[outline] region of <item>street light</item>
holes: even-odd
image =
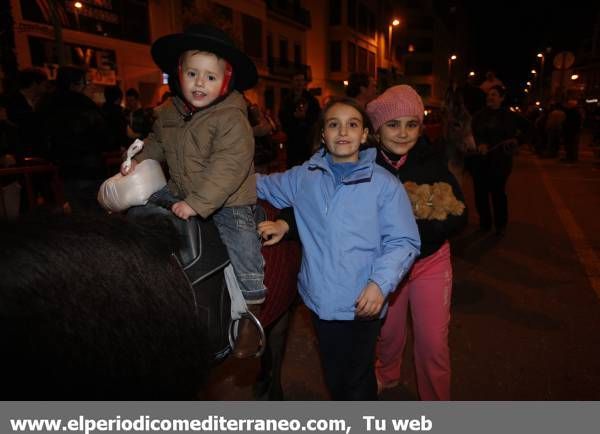
[[[575,81],[576,80],[580,77],[579,76],[578,74],[574,74],[571,76],[571,80]]]
[[[539,57],[540,61],[540,75],[538,76],[539,96],[540,101],[543,101],[543,82],[544,72],[545,58],[544,54],[541,52],[536,54],[538,59]]]
[[[390,69],[391,71],[392,63],[392,33],[393,27],[397,27],[400,23],[399,19],[394,19],[388,27],[388,52]]]
[[[453,54],[448,58],[448,77],[449,81],[451,80],[452,68],[453,60],[454,62],[457,58],[457,55]]]
[[[470,77],[475,77],[476,74],[475,71],[470,71],[468,75]]]
[[[77,29],[80,29],[79,10],[83,8],[83,4],[81,2],[77,1],[73,4],[74,8],[74,13],[76,20]]]
[[[531,74],[535,76],[537,73],[538,72],[534,69],[532,69],[531,72]]]

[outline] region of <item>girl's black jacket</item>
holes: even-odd
[[[422,135],[413,148],[408,152],[406,162],[398,169],[392,167],[383,156],[381,151],[379,151],[376,162],[394,175],[402,182],[412,181],[417,184],[433,184],[437,182],[443,182],[449,184],[452,188],[454,196],[460,201],[464,203],[464,196],[458,182],[448,169],[447,162],[441,149],[433,145]],[[436,252],[446,240],[460,232],[467,225],[467,212],[466,207],[460,216],[449,215],[445,220],[416,219],[421,240],[421,253],[419,258],[424,258]]]

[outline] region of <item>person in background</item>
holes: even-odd
[[[560,103],[554,103],[549,110],[545,125],[547,141],[547,151],[545,157],[554,158],[558,157],[559,152],[563,136],[563,129],[566,116],[564,109]]]
[[[504,235],[508,221],[508,200],[506,192],[506,184],[512,171],[513,155],[518,145],[519,124],[520,120],[503,105],[505,94],[504,87],[496,86],[491,88],[487,95],[486,102],[487,106],[473,117],[472,128],[478,150],[477,154],[469,156],[469,162],[468,166],[472,176],[475,195],[475,203],[479,218],[480,231],[489,232],[494,224],[497,235]],[[490,196],[493,209],[493,220],[490,206]]]
[[[560,161],[568,163],[576,162],[578,160],[580,135],[583,119],[576,100],[568,100],[565,112],[565,120],[563,126],[563,133],[565,148],[565,157]]]
[[[43,138],[40,127],[41,121],[38,109],[38,105],[48,91],[48,78],[46,73],[43,69],[34,67],[19,71],[18,76],[18,90],[9,96],[6,102],[7,118],[18,128],[19,142],[17,153],[19,157],[26,155],[33,155],[40,156],[43,152]]]
[[[348,80],[348,85],[346,88],[346,96],[356,99],[363,108],[372,100],[377,96],[377,84],[375,79],[371,76],[365,73],[352,73]]]
[[[245,98],[248,109],[248,118],[253,130],[255,144],[254,163],[256,171],[260,173],[268,173],[270,164],[276,157],[276,147],[271,137],[277,126],[268,118],[258,105]]]
[[[19,151],[19,132],[17,126],[7,118],[7,98],[3,95],[0,94],[0,167],[8,167],[16,165],[17,162],[16,155]]]
[[[486,78],[482,83],[479,88],[483,91],[484,95],[487,95],[490,90],[494,87],[499,86],[503,88],[504,88],[504,85],[502,81],[497,78],[495,72],[490,70],[486,74]]]
[[[442,135],[438,141],[438,146],[444,150],[448,163],[448,168],[462,187],[465,168],[464,160],[467,153],[475,151],[476,147],[471,128],[471,116],[463,100],[463,92],[450,86],[447,90],[442,107],[442,117],[443,131]]]
[[[291,93],[283,102],[279,113],[279,117],[283,130],[287,137],[286,147],[287,155],[287,167],[289,168],[301,164],[309,158],[312,153],[312,138],[313,128],[317,121],[320,111],[320,107],[318,102],[314,96],[306,89],[306,78],[304,73],[299,73],[292,76],[291,85]]]
[[[458,182],[448,168],[443,148],[432,146],[423,134],[424,105],[421,98],[411,86],[399,85],[390,88],[368,105],[367,109],[379,141],[378,146],[377,163],[403,182],[411,200],[421,240],[421,252],[407,277],[390,297],[388,313],[382,327],[377,347],[376,372],[380,391],[396,386],[400,383],[403,354],[408,334],[408,306],[410,306],[414,339],[414,355],[419,395],[422,400],[449,400],[451,371],[448,338],[452,284],[452,266],[449,239],[467,225],[467,215],[462,192]]]
[[[119,86],[105,86],[104,92],[105,102],[101,109],[106,122],[108,139],[103,149],[104,152],[122,151],[127,147],[131,140],[127,135],[127,122],[121,104],[123,93]]]
[[[466,81],[460,90],[462,94],[464,105],[468,112],[471,116],[480,110],[485,107],[485,94],[477,84],[475,76],[468,76]]]
[[[58,69],[55,92],[49,95],[41,104],[40,111],[43,121],[42,127],[47,145],[47,150],[44,156],[58,166],[64,183],[65,197],[71,210],[101,210],[96,200],[97,191],[106,174],[106,170],[102,156],[102,150],[108,141],[107,128],[103,115],[99,108],[84,92],[88,83],[85,70],[76,66],[63,66]]]
[[[136,139],[144,139],[151,131],[153,122],[154,122],[152,110],[146,110],[141,105],[139,92],[135,88],[130,88],[125,92],[126,99],[124,115],[127,121],[128,128],[127,131],[128,136],[131,140]]]

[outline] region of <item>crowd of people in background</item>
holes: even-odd
[[[323,107],[309,89],[304,70],[292,75],[288,95],[283,99],[277,116],[244,96],[239,76],[233,87],[212,96],[209,105],[232,102],[243,108],[244,122],[236,122],[236,143],[254,142],[254,160],[245,162],[242,182],[252,182],[251,200],[237,204],[228,192],[204,213],[179,198],[172,211],[183,219],[199,214],[205,217],[240,204],[250,211],[255,202],[252,166],[267,175],[282,152],[278,142],[285,142],[286,172],[257,178],[258,196],[281,208],[289,207],[276,221],[259,224],[260,235],[271,244],[286,236],[297,236],[304,246],[304,259],[299,284],[301,295],[313,314],[327,385],[334,399],[376,399],[379,392],[398,384],[407,332],[407,312],[410,305],[415,339],[415,359],[419,397],[426,400],[449,400],[451,370],[448,343],[452,273],[450,241],[468,222],[463,191],[465,174],[471,176],[480,231],[504,235],[510,222],[506,189],[518,145],[528,140],[540,158],[557,158],[564,145],[564,163],[577,162],[583,116],[577,101],[555,102],[545,110],[532,105],[522,116],[506,107],[506,86],[490,71],[479,85],[471,76],[462,85],[450,84],[442,104],[442,135],[431,141],[425,127],[423,101],[413,88],[404,84],[378,90],[376,78],[366,73],[351,74],[343,98],[332,97]],[[140,161],[152,153],[161,156],[178,143],[164,143],[156,138],[160,131],[173,141],[179,132],[153,126],[155,119],[169,119],[184,110],[191,120],[204,108],[194,91],[175,87],[165,94],[157,108],[143,107],[138,90],[106,85],[100,107],[85,92],[89,84],[85,69],[63,65],[52,82],[40,67],[21,70],[14,91],[0,97],[0,165],[5,168],[24,164],[24,157],[39,157],[59,167],[69,212],[97,210],[96,192],[107,175],[106,155],[120,155],[134,139],[150,138]],[[197,123],[198,133],[190,139],[196,148],[214,140],[211,118]],[[201,191],[166,155],[166,160],[180,190]],[[181,336],[189,340],[202,332],[193,330]],[[255,231],[252,210],[246,219]],[[340,292],[335,297],[327,294],[331,287]],[[336,219],[333,226],[326,217],[331,212]],[[236,241],[230,252],[244,248]],[[283,133],[285,140],[274,140],[274,135]],[[225,165],[241,159],[237,154]],[[342,255],[346,264],[333,260]],[[132,378],[132,388],[142,378]],[[111,395],[108,388],[98,396]],[[199,162],[198,171],[207,169]],[[223,138],[224,146],[233,146]]]

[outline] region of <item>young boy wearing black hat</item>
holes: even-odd
[[[171,212],[183,219],[197,215],[203,218],[212,217],[228,250],[231,262],[245,298],[251,309],[264,301],[266,290],[263,282],[264,266],[254,216],[256,189],[253,163],[254,142],[252,129],[248,121],[246,103],[240,92],[254,86],[258,79],[256,67],[247,55],[236,48],[230,38],[221,30],[205,25],[193,25],[181,33],[164,36],[155,41],[151,50],[154,61],[163,71],[169,74],[169,84],[174,97],[158,109],[158,117],[149,136],[144,141],[144,150],[136,156],[129,172],[122,169],[123,174],[131,173],[136,163],[148,159],[167,162],[171,178],[167,187],[155,194],[151,200],[170,203]],[[234,349],[234,356],[243,357],[255,354],[256,331],[248,319],[243,318],[239,327],[239,337]]]

